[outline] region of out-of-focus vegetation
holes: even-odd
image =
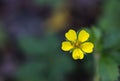
[[[44,38],[40,39],[36,39],[35,37],[31,37],[23,38],[20,40],[19,41],[20,46],[24,51],[27,55],[27,60],[29,61],[25,63],[23,67],[19,70],[19,75],[20,79],[24,80],[33,81],[48,81],[46,80],[51,81],[59,81],[64,80],[64,78],[65,74],[74,68],[74,64],[71,61],[73,60],[70,60],[68,56],[61,51],[60,46],[61,41],[57,39],[59,38],[55,36],[55,35],[47,33],[45,37],[44,35]]]
[[[119,0],[107,0],[103,1],[97,0],[59,0],[33,0],[35,1],[27,0],[15,0],[11,1],[3,0],[6,5],[2,4],[0,8],[0,12],[5,12],[0,14],[1,21],[0,28],[0,81],[119,81],[120,74],[119,70],[120,62],[120,45],[119,47],[120,41],[120,9]],[[91,54],[86,54],[85,59],[81,60],[74,61],[71,57],[70,53],[63,52],[61,49],[61,43],[64,39],[64,34],[70,27],[78,31],[80,28],[88,30],[91,36],[90,40],[95,44],[94,52]],[[99,15],[99,11],[101,12]]]
[[[119,70],[118,66],[120,65],[120,58],[119,60],[120,54],[120,45],[119,47],[120,41],[120,25],[119,20],[120,22],[120,18],[119,13],[120,15],[119,1],[117,0],[109,0],[109,1],[107,0],[104,6],[103,7],[104,11],[102,17],[101,16],[99,23],[98,21],[98,26],[101,30],[101,43],[99,43],[99,45],[101,44],[101,49],[99,53],[100,53],[100,57],[99,66],[98,64],[100,79],[103,81],[116,81],[114,80],[118,81],[118,77],[120,74],[119,75]],[[99,52],[99,49],[98,50]]]
[[[120,14],[119,1],[117,0],[106,0],[106,2],[104,4],[103,8],[103,12],[102,16],[101,16],[99,21],[97,23],[97,27],[93,27],[91,30],[92,34],[93,34],[94,38],[93,40],[97,40],[95,41],[94,42],[96,46],[95,45],[94,61],[96,61],[95,64],[96,70],[95,81],[118,81],[118,78],[120,74],[119,73],[119,68],[118,68],[120,64],[120,45],[119,47],[120,41],[120,22],[119,24],[120,19],[119,14]]]

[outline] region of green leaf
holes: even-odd
[[[99,45],[102,45],[103,49],[102,47],[102,52],[107,53],[109,53],[110,55],[111,51],[114,51],[120,49],[119,42],[120,44],[119,40],[120,42],[120,34],[119,29],[120,31],[120,25],[119,20],[120,22],[120,15],[119,17],[120,11],[120,7],[119,9],[120,5],[119,6],[120,1],[118,0],[107,0],[104,2],[103,9],[103,14],[102,14],[98,23],[99,28],[102,30],[102,37],[101,39],[102,41]],[[98,48],[98,45],[97,43],[96,48]]]
[[[100,51],[99,52],[102,50],[103,46],[101,43],[102,43],[101,39],[102,41],[102,35],[103,35],[101,30],[99,29],[101,28],[93,27],[92,26],[91,32],[92,30],[92,34],[94,38],[93,39],[95,46],[96,51]]]
[[[119,30],[116,30],[109,33],[106,33],[104,36],[103,42],[104,48],[105,49],[110,49],[111,47],[111,50],[115,49],[119,49],[120,47],[118,44],[120,43],[120,34]]]
[[[71,71],[74,67],[73,61],[68,57],[71,55],[67,54],[65,53],[67,52],[62,52],[60,48],[61,41],[59,41],[57,37],[55,36],[57,35],[50,35],[49,33],[45,33],[47,34],[42,38],[38,39],[34,37],[29,37],[22,39],[19,40],[19,44],[22,49],[27,53],[29,54],[26,54],[27,60],[26,64],[21,67],[18,74],[18,77],[23,81],[27,80],[28,81],[65,81],[63,80],[66,73]]]
[[[74,67],[74,63],[73,65],[72,60],[70,60],[66,54],[63,54],[59,52],[59,53],[56,54],[52,53],[54,54],[51,56],[50,54],[47,54],[46,57],[39,57],[40,59],[38,60],[35,60],[37,59],[33,57],[34,59],[32,60],[28,60],[18,71],[18,75],[17,75],[20,80],[23,81],[27,80],[30,81],[42,81],[46,80],[47,81],[60,81],[61,79],[63,80],[66,73],[70,72]],[[54,55],[54,57],[52,57],[53,55]],[[42,59],[40,58],[42,58],[44,59]]]
[[[30,36],[32,37],[23,37],[23,38],[18,40],[19,44],[19,46],[20,46],[22,50],[26,52],[26,54],[32,54],[33,55],[38,54],[42,54],[42,55],[46,54],[50,52],[56,51],[56,48],[58,48],[59,44],[57,37],[53,35],[46,35],[45,37],[41,38],[37,38]]]
[[[99,42],[102,36],[102,32],[101,32],[100,28],[94,27],[92,27],[92,32],[95,38],[96,42]]]
[[[118,79],[119,73],[118,65],[114,60],[109,57],[103,57],[100,59],[99,66],[99,72],[101,81],[116,81]]]
[[[110,32],[116,30],[114,29],[119,28],[120,24],[119,22],[120,20],[120,15],[119,17],[120,11],[120,7],[119,9],[120,5],[119,6],[120,1],[118,0],[106,0],[106,1],[103,7],[103,13],[99,22],[98,23],[101,29],[102,29],[106,32]]]
[[[115,63],[116,61],[119,65],[120,63],[120,52],[116,50],[114,51],[112,51],[109,53],[111,58],[115,60]]]
[[[30,61],[32,62],[28,62],[18,70],[18,74],[17,75],[20,80],[25,81],[23,80],[32,81],[39,81],[39,80],[44,78],[42,77],[40,77],[40,71],[41,73],[43,69],[44,71],[44,68],[48,65],[43,62]]]

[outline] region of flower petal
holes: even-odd
[[[72,55],[73,59],[75,60],[79,59],[83,59],[84,57],[84,55],[82,51],[78,48],[76,49],[74,49]]]
[[[94,44],[90,42],[86,42],[82,44],[81,43],[81,48],[84,52],[89,53],[93,52]]]
[[[65,36],[68,40],[73,42],[77,39],[77,35],[75,31],[72,29],[70,29],[65,35]]]
[[[88,34],[85,30],[81,30],[78,35],[78,40],[81,42],[86,42],[84,41],[88,40],[89,36],[89,32]]]
[[[71,43],[67,41],[63,41],[65,42],[62,42],[62,47],[60,48],[64,51],[68,51],[72,49],[73,47]]]

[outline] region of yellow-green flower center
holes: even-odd
[[[79,48],[80,46],[80,42],[77,40],[74,44],[75,49],[76,48]]]

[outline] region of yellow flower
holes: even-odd
[[[81,30],[78,34],[78,36],[75,30],[71,29],[65,34],[66,39],[67,40],[62,42],[62,47],[60,48],[64,51],[72,51],[72,56],[74,60],[81,59],[85,58],[84,57],[84,54],[87,53],[92,53],[93,52],[94,44],[90,42],[87,42],[88,39],[90,35],[89,34],[89,33],[84,30]]]

